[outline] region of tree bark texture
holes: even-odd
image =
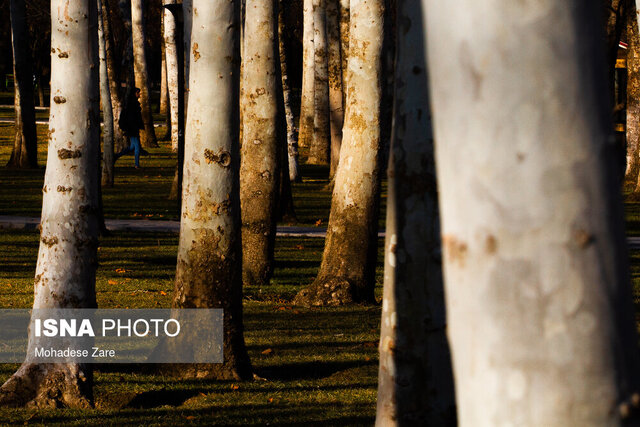
[[[280,64],[283,98],[283,105],[286,122],[287,132],[287,156],[289,179],[292,182],[301,182],[301,177],[299,171],[298,137],[296,133],[294,115],[291,103],[292,96],[287,65],[288,57],[285,41],[286,31],[284,9],[281,1],[278,11],[278,35]]]
[[[342,130],[344,119],[343,98],[342,67],[340,29],[339,0],[327,0],[327,6],[328,61],[329,107],[330,105],[330,130],[331,134],[330,157],[330,176],[333,177],[337,168],[342,140]]]
[[[326,0],[313,0],[314,49],[314,73],[315,77],[314,90],[314,113],[313,136],[309,152],[307,163],[312,164],[329,165],[331,133],[330,124],[328,72],[328,56],[327,33],[326,4]]]
[[[98,209],[98,192],[99,116],[97,11],[94,1],[53,0],[51,4],[52,36],[51,77],[51,105],[49,125],[49,149],[43,190],[42,227],[34,287],[34,308],[91,308],[96,306],[95,293],[95,275],[97,263]],[[49,364],[35,364],[28,357],[18,370],[0,389],[0,401],[3,406],[64,407],[86,408],[92,406],[92,371],[89,365],[73,363]]]
[[[239,1],[217,0],[194,0],[192,43],[190,74],[192,92],[188,105],[181,223],[173,307],[186,308],[222,308],[224,312],[224,363],[207,365],[178,365],[184,376],[226,379],[246,379],[251,377],[251,368],[243,337],[240,226],[238,121],[239,77]]]
[[[240,177],[240,190],[242,227],[243,285],[262,286],[269,285],[273,269],[277,201],[279,188],[278,129],[278,83],[277,24],[277,8],[275,0],[255,0],[247,3],[245,19],[242,96],[241,101],[243,120]]]
[[[160,93],[159,108],[158,112],[163,115],[169,120],[168,111],[168,100],[166,66],[166,54],[165,37],[165,33],[164,10],[161,19],[161,54],[161,66]]]
[[[455,400],[449,348],[446,335],[446,319],[441,261],[440,226],[434,157],[433,135],[430,111],[426,61],[424,46],[424,26],[420,14],[421,0],[399,0],[397,12],[401,25],[397,30],[394,124],[389,164],[385,252],[385,266],[380,345],[380,356],[376,426],[404,426],[423,425],[456,426]]]
[[[188,110],[188,102],[190,78],[191,38],[192,33],[193,9],[193,0],[182,0],[183,12],[183,28],[184,58],[185,93],[184,91],[185,108]]]
[[[298,143],[300,147],[310,147],[312,142],[314,131],[314,94],[315,80],[314,25],[314,11],[313,0],[303,0],[303,73],[301,93],[301,104],[299,120],[299,126]]]
[[[102,149],[103,153],[102,158],[101,175],[101,181],[103,186],[113,187],[114,183],[113,167],[114,165],[114,121],[110,90],[106,56],[104,25],[104,18],[102,4],[102,0],[97,0],[97,6],[99,57],[100,67],[99,73],[100,81],[100,96],[102,108],[103,120],[102,138],[103,140]]]
[[[318,305],[346,303],[354,300],[370,302],[374,300],[375,266],[377,251],[378,205],[379,190],[380,108],[381,86],[381,54],[383,38],[384,0],[351,0],[350,38],[351,54],[349,58],[349,88],[347,112],[345,120],[343,142],[332,198],[331,209],[321,266],[315,282],[296,296],[295,302],[304,305]]]
[[[574,0],[516,3],[505,0],[484,4],[472,1],[454,3],[426,0],[428,12],[423,12],[428,42],[428,58],[433,105],[438,181],[441,212],[448,326],[452,352],[460,426],[520,425],[524,426],[621,425],[640,397],[638,391],[637,346],[616,160],[610,141],[612,130],[600,33],[594,30],[601,22],[597,5]],[[453,115],[466,118],[463,123],[450,119]]]
[[[30,53],[29,36],[26,18],[26,8],[24,0],[10,0],[11,38],[12,39],[14,84],[15,132],[14,145],[7,166],[21,168],[37,168],[37,138],[35,118],[34,93]]]
[[[347,84],[348,66],[349,44],[349,18],[350,0],[340,0],[340,7],[339,11],[340,17],[340,33],[341,55],[341,68],[342,76],[343,98],[343,109],[346,110],[347,102],[346,95],[347,97]],[[345,110],[342,114],[346,114]]]
[[[154,126],[149,96],[150,90],[147,61],[146,56],[146,41],[144,29],[144,25],[143,6],[144,0],[131,0],[132,36],[134,60],[135,81],[136,87],[140,88],[140,103],[142,116],[145,128],[140,132],[140,142],[143,147],[158,147]]]
[[[167,85],[168,99],[169,103],[168,108],[170,118],[171,144],[172,150],[177,151],[178,147],[179,128],[178,119],[179,84],[178,81],[178,52],[176,42],[176,24],[174,14],[165,9],[164,14],[164,34],[165,56]],[[175,0],[165,0],[164,4],[175,4]]]

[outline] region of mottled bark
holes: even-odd
[[[143,147],[158,147],[154,126],[149,97],[150,90],[146,52],[147,48],[144,27],[143,4],[144,0],[131,0],[132,36],[134,60],[135,81],[136,87],[140,88],[140,96],[139,100],[141,107],[142,116],[145,128],[140,133],[140,142]]]
[[[314,41],[314,13],[313,0],[303,0],[303,70],[301,94],[301,105],[299,119],[299,127],[298,142],[300,147],[310,147],[313,139],[314,115],[314,96],[315,78],[314,74],[315,64]]]
[[[330,122],[331,143],[330,148],[330,176],[333,177],[337,168],[342,140],[342,130],[344,119],[343,98],[342,67],[340,31],[339,0],[327,0],[327,13],[328,55],[328,74],[329,96]]]
[[[166,130],[164,134],[158,139],[162,141],[166,141],[171,139],[171,119],[169,107],[169,98],[167,76],[166,47],[165,40],[166,36],[164,13],[168,11],[164,11],[161,20],[161,71],[160,88],[159,113],[164,119]],[[176,150],[172,147],[174,151]]]
[[[188,101],[190,80],[191,48],[192,23],[193,19],[193,0],[182,0],[183,14],[183,28],[184,58],[184,77],[185,75],[184,84],[184,96],[185,108],[188,108]]]
[[[224,363],[207,365],[176,365],[172,368],[185,376],[202,378],[235,379],[247,379],[251,377],[251,368],[243,337],[240,226],[238,120],[239,78],[239,1],[194,0],[190,77],[192,90],[188,106],[181,222],[173,308],[222,308],[224,312]]]
[[[628,44],[627,55],[626,116],[626,163],[625,180],[630,181],[634,183],[634,197],[640,196],[640,190],[638,183],[640,168],[639,144],[640,132],[640,38],[638,28],[638,22],[635,4],[631,6],[631,11],[635,13],[628,13],[626,30]]]
[[[280,74],[276,69],[278,65],[277,42],[277,8],[275,0],[254,0],[247,5],[245,19],[244,47],[241,101],[243,120],[240,178],[240,190],[242,225],[243,282],[245,286],[264,286],[269,284],[273,269],[277,199],[279,187],[278,148],[278,86],[281,82],[276,81]]]
[[[326,8],[326,0],[313,0],[314,49],[314,74],[315,78],[314,89],[314,104],[313,135],[309,152],[307,163],[312,164],[328,165],[330,161],[330,147],[331,135],[329,113],[328,58],[327,31]]]
[[[456,426],[455,400],[449,348],[446,335],[446,321],[441,262],[440,226],[434,157],[433,135],[431,122],[424,41],[424,27],[420,13],[421,0],[399,0],[397,12],[401,24],[397,31],[394,122],[391,153],[389,162],[385,254],[384,292],[382,306],[380,353],[376,426],[406,426],[423,425]]]
[[[164,12],[164,34],[165,56],[166,67],[167,89],[169,105],[168,104],[169,119],[168,126],[171,133],[171,146],[174,151],[178,151],[178,142],[180,130],[178,120],[179,85],[178,80],[178,62],[179,62],[177,45],[176,22],[173,14],[166,9]],[[163,4],[176,4],[176,0],[165,0]]]
[[[348,105],[344,128],[343,143],[332,198],[331,209],[322,262],[317,278],[310,287],[302,290],[296,297],[295,303],[310,305],[337,304],[351,300],[370,302],[374,301],[375,269],[377,242],[379,182],[380,117],[381,77],[380,73],[383,35],[384,0],[351,0],[350,38],[351,54],[348,61],[349,73],[348,78],[349,84]],[[325,289],[336,289],[327,295]]]
[[[37,168],[37,138],[35,118],[34,93],[30,52],[28,28],[26,18],[26,9],[24,0],[10,0],[11,35],[13,56],[14,88],[15,129],[14,146],[7,166],[22,168]]]
[[[42,227],[34,287],[34,308],[95,308],[95,273],[97,264],[98,206],[98,191],[99,117],[97,12],[94,1],[52,0],[51,5],[52,40],[51,77],[52,101],[49,124],[49,149],[43,190]],[[86,408],[92,406],[92,371],[90,366],[75,363],[45,364],[32,363],[29,352],[25,361],[15,374],[0,388],[0,402],[1,406],[64,407]],[[29,345],[33,346],[38,342],[32,336]]]
[[[299,171],[298,137],[295,130],[294,114],[292,109],[291,102],[292,97],[287,65],[287,58],[288,58],[285,41],[286,31],[284,16],[284,9],[280,3],[278,14],[278,36],[280,64],[283,98],[283,106],[286,123],[287,147],[286,151],[287,155],[288,174],[290,182],[301,182],[301,177]]]
[[[112,187],[114,184],[113,168],[114,164],[114,119],[112,107],[106,56],[104,25],[104,18],[102,10],[102,0],[96,0],[97,4],[98,34],[100,71],[99,69],[100,87],[100,96],[102,108],[103,121],[102,136],[102,150],[101,181],[104,186]]]
[[[340,0],[340,35],[342,71],[343,102],[343,107],[346,111],[347,102],[347,82],[348,66],[349,44],[349,18],[350,0]]]
[[[437,171],[441,212],[448,327],[453,359],[460,426],[520,425],[524,426],[621,425],[640,399],[638,379],[637,346],[616,158],[610,144],[611,124],[601,39],[597,4],[575,0],[518,3],[502,0],[488,4],[467,0],[455,3],[427,0],[428,13],[423,11],[428,43],[428,58],[433,105]],[[450,118],[465,117],[464,124]],[[465,25],[441,25],[448,21]],[[503,35],[518,34],[517,40]],[[638,425],[637,417],[627,425]],[[571,111],[571,121],[563,112]]]

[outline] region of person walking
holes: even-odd
[[[129,138],[129,145],[114,156],[114,162],[123,155],[133,152],[135,161],[134,162],[136,170],[140,168],[139,161],[140,154],[148,154],[141,147],[139,131],[144,128],[144,124],[141,113],[141,107],[138,100],[141,92],[137,86],[127,100],[124,107],[121,112],[118,125],[123,131],[125,135]]]

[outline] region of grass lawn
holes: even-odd
[[[312,281],[319,267],[324,241],[311,238],[282,238],[277,240],[275,274],[268,288],[244,288],[245,338],[256,374],[263,379],[249,382],[183,381],[173,378],[143,374],[114,365],[97,367],[94,390],[96,409],[87,411],[0,409],[0,423],[69,424],[227,424],[231,425],[300,424],[357,425],[374,423],[377,380],[377,346],[380,308],[376,306],[304,309],[288,304],[298,290]],[[170,306],[175,270],[178,236],[174,234],[121,232],[101,239],[96,283],[98,306],[102,308],[166,308]],[[104,190],[105,217],[109,218],[158,219],[178,219],[177,204],[167,200],[176,159],[167,142],[161,142],[161,147],[149,150],[151,155],[141,159],[143,170],[134,170],[132,157],[125,157],[116,164],[116,187]],[[4,231],[0,232],[0,308],[29,308],[33,300],[33,283],[39,238],[37,231]],[[0,215],[40,216],[46,153],[46,126],[38,125],[40,170],[25,171],[5,168],[13,139],[13,126],[0,123]],[[304,181],[293,186],[298,225],[326,227],[329,213],[330,195],[326,168],[303,165]],[[376,294],[380,299],[382,291],[382,243],[380,239]],[[0,365],[0,384],[16,370],[17,365]]]

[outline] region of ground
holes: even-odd
[[[379,306],[360,306],[306,309],[292,306],[290,302],[297,292],[314,279],[322,256],[323,240],[315,238],[279,238],[277,242],[275,275],[269,288],[244,288],[245,337],[255,372],[260,379],[250,382],[188,381],[143,374],[115,365],[98,366],[95,379],[96,410],[86,411],[73,410],[41,411],[0,409],[0,423],[93,424],[245,424],[370,424],[374,422],[377,381],[377,342],[379,331]],[[177,234],[117,232],[100,240],[100,264],[97,274],[97,301],[100,308],[169,308],[173,288],[178,238]],[[133,157],[127,156],[117,162],[115,187],[104,191],[105,215],[110,218],[153,219],[178,219],[177,205],[167,200],[175,159],[165,142],[141,161],[143,170],[133,170]],[[36,230],[1,230],[0,235],[0,308],[29,308],[33,300],[33,283],[39,236]],[[40,216],[41,191],[46,161],[46,125],[38,125],[40,171],[23,171],[4,168],[9,155],[13,129],[10,124],[0,122],[0,215]],[[300,226],[327,227],[331,191],[327,190],[326,167],[304,167],[304,183],[294,185],[295,206]],[[4,382],[18,366],[0,364],[0,383]],[[380,247],[377,283],[378,299],[382,290],[382,251]],[[0,107],[0,117],[11,117],[11,111]]]

